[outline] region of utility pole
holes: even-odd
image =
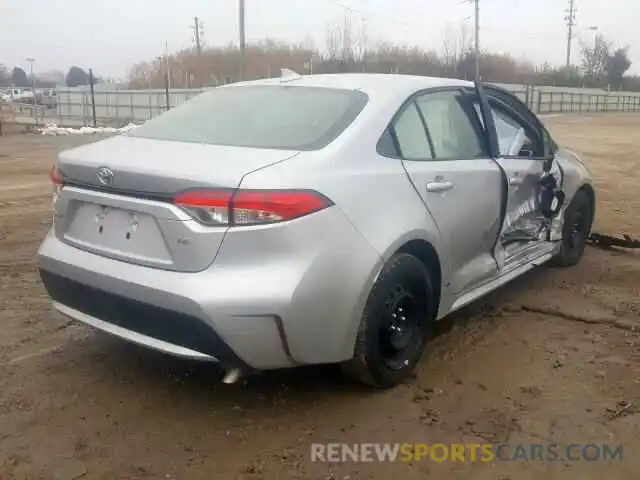
[[[244,80],[245,58],[246,39],[245,36],[245,0],[239,0],[239,26],[240,64],[240,81]]]
[[[568,69],[571,65],[571,52],[573,36],[573,28],[575,25],[575,15],[576,11],[575,4],[575,0],[569,0],[569,7],[566,11],[565,22],[568,29],[567,45],[566,58],[566,66]]]
[[[474,4],[474,46],[475,68],[475,81],[478,82],[480,81],[480,18],[480,0],[465,0],[465,3]],[[466,71],[465,76],[466,78]]]
[[[33,58],[27,58],[26,60],[29,64],[29,73],[33,98],[33,104],[35,108],[36,103],[36,99],[35,80],[33,66],[35,59]]]
[[[200,60],[202,55],[203,35],[203,26],[201,21],[198,16],[193,17],[194,23],[192,28],[193,30],[193,40],[195,44],[198,61],[196,63],[196,67],[194,71],[189,71],[189,88],[190,86],[191,75],[195,75],[196,80],[201,88],[203,84],[201,72],[202,66]]]
[[[172,81],[172,76],[168,47],[168,41],[165,40],[165,56],[164,60],[165,60],[166,69],[167,77],[169,85],[168,86],[170,89]]]
[[[90,89],[92,108],[92,113],[93,127],[95,128],[97,125],[96,110],[95,95],[94,84],[95,82],[93,72],[91,68],[89,70],[89,77]]]
[[[480,32],[480,11],[479,0],[474,0],[475,6],[475,48],[475,80],[480,82],[480,42],[479,38]]]
[[[199,57],[202,53],[201,40],[200,34],[201,36],[200,27],[200,22],[197,16],[195,16],[194,19],[194,35],[196,46],[196,50]]]

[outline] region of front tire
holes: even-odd
[[[342,364],[343,371],[359,382],[381,389],[390,388],[404,382],[413,372],[423,353],[425,344],[431,333],[434,319],[433,290],[429,275],[423,263],[411,254],[400,253],[393,256],[382,270],[371,291],[365,307],[356,342],[354,358]]]
[[[594,207],[587,193],[583,190],[579,190],[576,194],[567,208],[564,215],[563,234],[560,251],[552,260],[556,266],[564,267],[576,265],[583,256],[587,240],[591,230]]]

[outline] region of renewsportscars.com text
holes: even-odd
[[[405,462],[427,460],[437,462],[480,462],[484,463],[495,462],[553,462],[560,461],[581,462],[622,461],[624,450],[622,445],[574,443],[563,445],[555,443],[539,444],[456,444],[380,443],[347,444],[335,443],[313,443],[311,447],[311,461],[336,463],[355,462]]]

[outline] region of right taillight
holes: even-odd
[[[222,190],[195,190],[179,193],[173,199],[173,203],[187,211],[193,218],[206,225],[225,225],[234,226],[264,224],[291,220],[323,209],[333,205],[332,201],[320,193],[309,190]]]

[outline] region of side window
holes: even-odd
[[[512,116],[500,109],[493,109],[493,114],[497,132],[500,151],[502,156],[511,157],[523,157],[528,158],[537,157],[541,157],[543,153],[539,151],[539,143],[534,132],[526,125],[518,121]]]
[[[411,102],[402,112],[393,123],[393,127],[402,158],[409,160],[424,160],[433,158],[426,132],[415,103]]]
[[[401,156],[396,147],[391,131],[391,126],[385,130],[377,145],[377,150],[379,154],[391,157],[397,157]]]
[[[480,132],[475,127],[462,102],[462,93],[458,91],[445,91],[424,94],[416,101],[425,121],[433,146],[435,159],[466,159],[486,156]]]

